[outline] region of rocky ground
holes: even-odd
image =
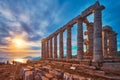
[[[47,60],[40,60],[42,61],[38,61],[30,62],[26,64],[7,65],[1,65],[0,68],[0,80],[119,80],[120,79],[120,75],[119,74],[115,75],[113,74],[109,74],[104,71],[100,70],[97,70],[95,66],[88,66],[75,62],[71,63],[73,62],[66,62]],[[115,79],[114,78],[115,76]]]
[[[11,80],[15,78],[15,76],[19,76],[14,74],[19,72],[16,67],[15,65],[10,65],[2,64],[4,65],[0,65],[0,80]],[[19,66],[18,68],[20,69]]]

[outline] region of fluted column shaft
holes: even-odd
[[[49,58],[49,40],[46,40],[46,58]]]
[[[44,55],[46,59],[47,57],[47,41],[45,39],[44,46],[44,51],[45,49]]]
[[[50,40],[50,58],[53,58],[53,49],[52,38]]]
[[[42,58],[45,59],[46,57],[46,43],[44,39],[42,42]]]
[[[63,44],[63,31],[61,31],[60,34],[60,38],[59,45],[60,45],[59,49],[60,51],[59,50],[60,58],[62,58],[64,57]]]
[[[108,56],[108,52],[107,48],[108,50],[107,45],[107,32],[103,31],[102,30],[102,35],[103,39],[102,37],[103,41],[102,39],[103,43],[102,41],[103,45],[103,52],[104,58],[107,58]]]
[[[41,41],[41,56],[42,60],[44,56],[43,57],[44,50],[43,46],[44,48],[43,41]]]
[[[117,33],[114,33],[113,36],[113,44],[114,48],[113,53],[114,53],[114,57],[117,57],[117,52],[118,54],[117,49]]]
[[[87,43],[88,41],[87,48],[88,48],[87,51],[87,55],[89,56],[93,56],[93,29],[94,31],[93,27],[93,23],[89,23],[87,26]]]
[[[103,60],[102,49],[102,18],[101,20],[102,15],[101,10],[97,9],[94,13],[94,48],[93,52],[94,50],[93,59],[94,62],[102,61]]]
[[[72,49],[71,42],[71,26],[68,26],[67,29],[67,56],[66,57],[67,59],[71,59],[72,57],[72,51],[71,47]]]
[[[116,35],[118,35],[114,32],[113,32],[109,33],[108,39],[109,41],[108,47],[109,49],[109,55],[113,57],[115,57],[117,54],[117,40]]]
[[[57,35],[55,35],[54,40],[54,58],[57,58]]]
[[[83,23],[81,19],[78,20],[77,33],[77,59],[82,59],[83,57],[83,51],[84,53],[83,48]]]

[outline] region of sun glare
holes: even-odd
[[[13,41],[14,45],[18,48],[21,48],[24,44],[24,40],[20,39],[13,39]]]
[[[13,38],[11,43],[12,47],[16,48],[17,49],[22,49],[27,47],[26,42],[26,40],[24,38],[20,37],[17,37]]]
[[[27,59],[17,58],[19,59],[14,59],[15,62],[26,63]]]

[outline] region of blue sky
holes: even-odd
[[[53,33],[53,32],[61,27],[73,18],[80,14],[81,12],[91,5],[95,3],[96,0],[0,0],[0,56],[3,57],[12,57],[12,58],[16,57],[35,56],[40,56],[40,51],[41,47],[40,41],[43,37],[44,38]],[[115,30],[118,34],[117,38],[118,42],[118,50],[120,50],[120,32],[119,28],[120,24],[119,20],[120,16],[120,10],[119,12],[120,4],[120,0],[108,0],[110,1],[104,0],[99,0],[101,4],[105,6],[102,17],[103,22],[103,26],[105,25],[109,25],[113,28],[114,32]],[[25,42],[26,43],[22,45],[27,45],[27,47],[23,50],[19,52],[14,51],[10,51],[9,48],[8,48],[10,44],[15,36],[20,36],[24,37]],[[72,40],[73,48],[72,46],[73,53],[76,53],[76,24],[74,28],[73,26],[72,33]],[[66,49],[66,45],[65,47],[66,39],[66,31],[64,34],[64,41],[65,39],[64,45],[65,51]],[[92,21],[93,19],[93,15],[89,17],[89,20]],[[84,28],[85,30],[85,25]]]

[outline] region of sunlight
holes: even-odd
[[[13,60],[16,62],[25,63],[27,62],[27,59],[18,58]]]
[[[22,37],[20,36],[16,36],[18,37],[15,37],[12,39],[10,44],[12,49],[23,49],[27,47],[28,47],[27,44],[26,40]]]
[[[24,43],[25,43],[24,40],[17,38],[13,39],[13,42],[16,47],[19,48],[23,47]]]

